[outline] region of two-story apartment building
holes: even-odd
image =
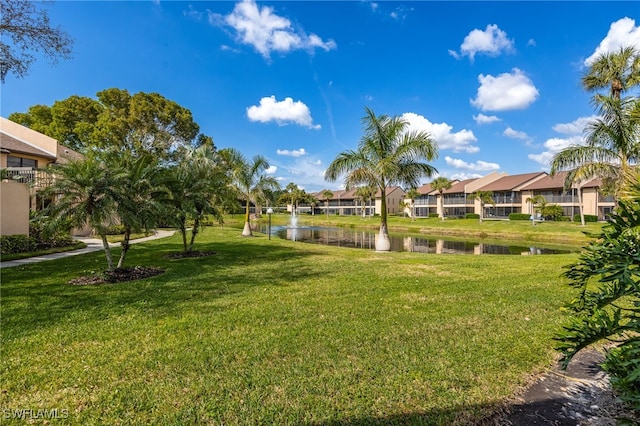
[[[49,183],[49,176],[42,170],[54,163],[61,163],[82,157],[80,154],[59,144],[57,140],[1,117],[0,118],[0,169],[4,170],[4,178],[0,185],[0,214],[2,219],[0,225],[0,235],[28,234],[29,209],[35,210],[40,207],[42,202],[38,196],[38,191]]]

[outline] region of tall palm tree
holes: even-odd
[[[322,197],[325,201],[327,218],[329,215],[329,200],[333,197],[334,193],[330,190],[324,190],[322,193]]]
[[[612,98],[616,99],[620,99],[622,94],[631,87],[640,84],[640,53],[633,47],[621,47],[618,51],[603,53],[593,62],[588,71],[582,78],[583,87],[588,91],[594,91],[599,89],[608,88]]]
[[[415,210],[415,201],[420,195],[416,188],[411,188],[406,194],[406,196],[410,199],[411,203],[410,207],[411,209],[411,217],[412,221],[415,220],[415,215],[416,217]]]
[[[386,191],[388,186],[396,184],[407,187],[418,187],[420,177],[428,177],[437,172],[434,167],[419,160],[431,161],[437,157],[437,145],[428,133],[423,131],[411,131],[407,130],[408,122],[397,116],[391,117],[384,115],[376,116],[371,109],[365,108],[366,114],[362,120],[364,128],[364,134],[359,143],[358,149],[341,152],[325,170],[325,180],[336,181],[340,176],[345,175],[345,186],[348,188],[362,184],[375,186],[381,195],[380,230],[376,245],[377,251],[390,251],[387,220]]]
[[[596,95],[599,105],[599,117],[591,122],[586,129],[585,145],[578,144],[572,145],[558,152],[551,161],[551,176],[561,170],[569,170],[565,185],[569,185],[577,180],[582,180],[593,177],[600,177],[606,187],[612,188],[616,198],[628,169],[640,159],[640,102],[633,98],[625,98],[619,99],[609,96]]]
[[[443,194],[444,191],[450,189],[452,186],[452,181],[451,181],[445,177],[440,176],[434,179],[431,183],[431,190],[437,190],[439,195],[438,200],[439,204],[440,204],[439,208],[441,220],[444,221],[445,217],[444,215]]]
[[[250,162],[236,150],[232,148],[226,148],[220,152],[230,168],[232,183],[232,187],[245,202],[245,221],[242,236],[253,236],[250,224],[250,202],[258,203],[257,201],[264,198],[264,190],[268,189],[273,190],[280,190],[278,182],[273,177],[267,176],[263,173],[269,168],[269,164],[265,157],[256,154]]]
[[[108,271],[114,271],[113,259],[107,236],[107,229],[117,223],[117,202],[119,194],[121,176],[118,176],[114,169],[106,165],[94,155],[88,154],[84,159],[54,166],[46,170],[53,174],[52,185],[44,190],[45,196],[53,197],[53,201],[47,209],[47,215],[52,218],[50,225],[54,229],[68,220],[73,227],[82,228],[88,225],[95,231],[102,241],[107,262]]]
[[[490,204],[495,205],[495,201],[493,199],[493,191],[488,191],[479,190],[469,195],[472,200],[478,200],[480,203],[480,209],[479,220],[481,224],[483,221],[484,210],[485,204]]]

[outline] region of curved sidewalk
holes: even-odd
[[[0,262],[0,268],[5,268],[12,267],[45,261],[58,259],[82,254],[97,251],[103,250],[102,240],[94,238],[82,237],[74,237],[74,239],[84,242],[88,246],[84,248],[70,251],[26,258],[3,262]],[[131,244],[133,244],[166,237],[173,235],[176,231],[157,230],[154,235],[130,241]],[[109,245],[112,247],[119,247],[121,243],[114,243]]]

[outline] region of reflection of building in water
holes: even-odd
[[[475,255],[478,255],[483,254],[484,250],[484,243],[480,243],[476,245],[475,245],[473,251]]]

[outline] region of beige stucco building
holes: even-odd
[[[4,118],[0,116],[0,169],[4,169],[7,175],[0,184],[0,235],[28,234],[29,209],[35,210],[40,207],[41,201],[38,196],[39,190],[49,184],[49,175],[42,171],[52,164],[65,162],[83,157],[78,153],[63,146],[57,140]]]

